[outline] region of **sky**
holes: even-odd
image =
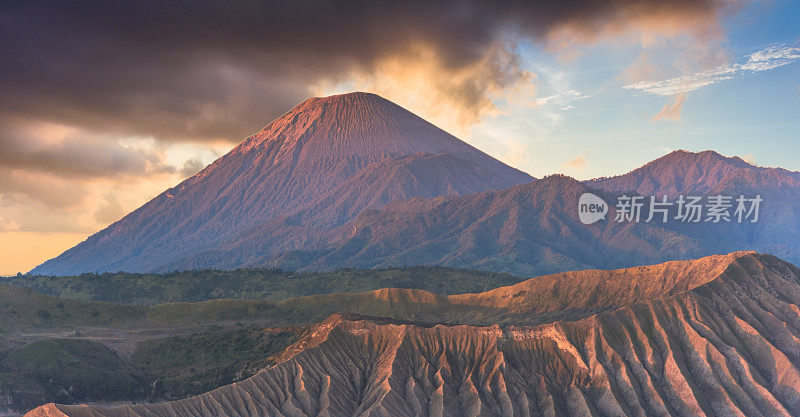
[[[407,108],[493,156],[538,178],[557,172],[583,179],[621,174],[676,149],[699,151],[710,149],[760,165],[800,169],[800,2],[729,0],[572,0],[556,2],[405,1],[291,2],[261,0],[11,1],[0,3],[0,207],[0,276],[26,271],[102,229],[166,189],[187,178],[305,98],[354,91],[373,91]]]

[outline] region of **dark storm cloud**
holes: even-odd
[[[169,174],[177,172],[176,168],[164,162],[162,154],[153,149],[127,145],[112,138],[86,136],[86,132],[75,136],[69,136],[53,142],[48,142],[39,137],[15,137],[12,132],[8,132],[0,134],[0,167],[38,172],[62,177],[82,178],[86,179],[114,177],[124,175],[143,176],[155,174]],[[0,182],[0,194],[8,190]],[[0,130],[4,125],[0,124]]]
[[[308,96],[309,85],[322,78],[337,81],[353,71],[368,72],[383,59],[403,54],[416,45],[423,44],[435,52],[442,71],[457,70],[486,60],[497,44],[524,38],[540,40],[557,28],[571,27],[587,36],[643,19],[711,18],[728,3],[713,1],[610,0],[505,2],[475,1],[292,1],[222,0],[188,1],[99,1],[3,1],[0,8],[0,112],[22,118],[32,117],[113,134],[151,135],[160,140],[240,139]],[[488,84],[472,83],[451,93],[466,106],[480,99]],[[496,78],[494,88],[512,82],[518,68],[500,63],[487,73]]]

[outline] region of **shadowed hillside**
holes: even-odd
[[[413,264],[433,264],[509,272],[519,276],[532,276],[563,271],[648,264],[673,259],[686,259],[710,254],[695,237],[652,224],[636,224],[602,221],[589,226],[581,224],[577,215],[578,199],[585,192],[596,191],[569,177],[554,175],[537,181],[502,190],[451,198],[415,199],[391,203],[380,210],[364,212],[348,224],[328,233],[324,239],[331,243],[327,249],[306,252],[298,251],[289,260],[311,270],[348,267],[369,268]],[[263,227],[256,233],[211,253],[203,253],[171,265],[169,269],[188,269],[202,267],[210,260],[231,263],[249,262],[254,265],[280,266],[287,261],[287,256],[260,255],[269,251],[260,245],[264,236],[273,236],[269,241],[281,241],[283,226]],[[599,193],[609,202],[613,195]],[[608,218],[612,219],[615,212],[612,206]]]
[[[726,158],[712,152],[698,153],[677,152],[661,158],[630,174],[609,179],[581,182],[565,176],[555,175],[507,189],[462,196],[394,201],[378,210],[365,211],[348,223],[331,231],[295,226],[279,221],[267,223],[215,249],[172,262],[166,269],[189,269],[218,264],[230,267],[240,264],[320,270],[348,267],[369,268],[420,264],[465,267],[507,272],[520,276],[532,276],[564,271],[592,268],[608,269],[662,262],[671,259],[692,259],[716,253],[750,250],[771,253],[793,262],[800,261],[800,174],[780,169],[754,167],[737,158]],[[734,200],[739,196],[762,198],[757,222],[731,220],[714,223],[702,221],[697,223],[676,220],[677,206],[671,205],[667,222],[646,222],[650,206],[644,205],[640,222],[617,222],[615,205],[619,195],[645,192],[645,202],[652,195],[658,198],[679,192],[702,197],[722,195]],[[603,198],[611,206],[606,219],[590,225],[581,224],[577,214],[579,197],[585,193],[593,193]],[[303,236],[304,242],[293,239],[292,235]]]

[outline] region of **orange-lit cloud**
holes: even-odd
[[[617,78],[627,84],[640,82],[655,79],[661,77],[663,74],[664,70],[650,61],[649,55],[645,52],[641,51],[636,61],[628,66],[621,72]]]
[[[98,223],[103,224],[109,224],[123,217],[128,212],[121,202],[119,196],[113,193],[107,193],[103,197],[104,201],[97,209],[94,214],[94,216]]]
[[[576,171],[580,171],[584,169],[586,165],[587,161],[587,152],[585,151],[563,164],[561,168]]]
[[[182,167],[179,172],[183,177],[189,177],[195,174],[201,170],[206,166],[201,159],[197,157],[193,157],[185,161]]]
[[[585,45],[608,41],[619,43],[632,43],[640,45],[645,51],[668,47],[680,62],[679,69],[684,72],[721,64],[727,58],[721,46],[725,41],[725,35],[721,25],[721,17],[739,9],[742,2],[708,1],[674,1],[672,2],[625,2],[613,12],[599,16],[595,19],[571,19],[553,27],[547,35],[547,43],[552,51],[570,56],[577,55],[576,50]],[[645,66],[631,71],[650,69]],[[640,55],[640,66],[644,63]]]
[[[466,65],[451,67],[441,60],[438,51],[424,44],[417,44],[404,54],[388,57],[375,63],[369,70],[358,70],[349,75],[344,82],[336,83],[326,80],[317,84],[311,92],[315,95],[327,95],[353,91],[370,91],[383,96],[424,117],[446,130],[456,134],[465,134],[467,129],[487,117],[496,116],[499,112],[495,100],[532,100],[535,93],[534,74],[525,69],[514,51],[501,44],[493,45],[481,59]]]
[[[56,0],[31,2],[4,2],[0,8],[7,21],[25,21],[29,25],[5,25],[0,47],[4,52],[4,75],[0,81],[0,113],[20,118],[46,117],[52,122],[117,136],[153,137],[160,141],[236,141],[255,131],[309,94],[309,86],[363,81],[392,91],[408,79],[433,88],[424,106],[432,107],[438,102],[460,105],[462,124],[491,113],[490,99],[514,93],[521,75],[513,45],[522,41],[545,43],[560,54],[574,47],[611,39],[634,40],[643,45],[657,44],[666,38],[697,50],[698,61],[718,61],[716,45],[723,37],[718,17],[735,9],[738,2],[718,0],[610,0],[598,1],[576,0],[558,2],[358,1],[333,4],[319,0],[304,2],[253,2],[245,0],[194,2],[183,0],[156,3],[117,2],[114,8],[98,0],[85,2],[80,9]],[[424,82],[409,70],[427,55],[435,59]]]
[[[663,120],[680,121],[681,119],[681,109],[685,100],[686,94],[679,94],[673,99],[671,103],[667,103],[657,114],[653,116],[653,121]]]
[[[6,220],[4,217],[0,216],[0,232],[10,232],[19,230],[20,226],[19,223],[16,222],[12,220]]]

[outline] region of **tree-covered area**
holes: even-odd
[[[382,269],[346,269],[329,272],[295,272],[276,269],[196,270],[162,274],[148,273],[119,273],[85,274],[74,276],[22,276],[5,279],[4,283],[28,288],[38,293],[64,298],[86,301],[100,301],[124,304],[153,305],[176,302],[196,302],[217,299],[255,299],[275,301],[306,295],[358,292],[387,288],[408,288],[421,289],[440,294],[458,294],[484,291],[501,286],[511,285],[523,280],[513,275],[475,270],[428,266]]]
[[[201,333],[147,340],[138,345],[131,359],[131,363],[151,376],[151,386],[150,399],[179,399],[209,391],[228,384],[248,378],[261,369],[274,365],[276,356],[297,339],[302,329],[298,328],[262,329],[252,326],[241,325],[236,328],[211,330]]]
[[[111,401],[143,399],[147,396],[149,377],[141,370],[121,360],[117,354],[102,344],[94,341],[74,339],[48,339],[34,342],[3,353],[4,358],[0,362],[0,393],[6,394],[11,409],[22,410],[40,405],[47,402],[72,403],[83,401]]]
[[[137,344],[131,358],[124,359],[101,343],[91,340],[67,338],[41,340],[0,352],[0,408],[21,412],[48,402],[68,404],[81,402],[154,401],[183,398],[205,392],[250,377],[259,370],[274,365],[276,355],[297,340],[302,328],[261,329],[255,326],[242,325],[235,328],[219,328],[193,334],[149,339]]]

